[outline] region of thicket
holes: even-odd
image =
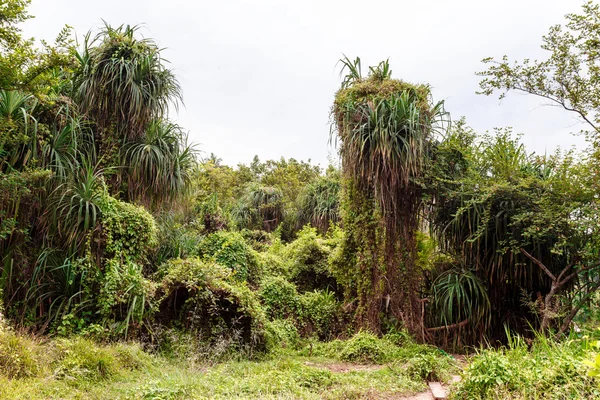
[[[332,106],[332,137],[337,139],[341,165],[324,169],[293,158],[226,166],[214,155],[202,160],[181,129],[168,116],[181,100],[180,85],[153,40],[143,37],[136,27],[108,25],[77,43],[67,27],[53,44],[40,49],[21,37],[17,24],[27,18],[26,1],[10,1],[11,11],[0,15],[0,65],[0,313],[12,325],[35,334],[63,337],[77,335],[104,341],[135,338],[151,351],[219,359],[238,356],[257,358],[284,348],[349,362],[406,363],[409,375],[423,379],[444,379],[451,365],[440,351],[423,343],[461,350],[467,345],[509,345],[502,352],[481,351],[473,360],[457,393],[484,398],[497,389],[509,396],[544,392],[552,384],[574,384],[562,392],[566,397],[591,393],[590,379],[582,377],[577,357],[588,357],[588,347],[550,342],[570,335],[576,325],[596,321],[599,241],[597,136],[589,131],[590,148],[584,152],[562,151],[543,156],[528,152],[509,128],[478,135],[461,119],[451,124],[442,104],[433,102],[430,88],[393,79],[387,60],[362,75],[360,58],[341,60],[346,74]],[[84,355],[89,338],[55,343],[68,351],[55,368],[66,376],[82,370],[92,379],[100,379],[128,362],[115,349]],[[0,332],[0,367],[10,379],[37,375],[44,364],[29,340],[5,329]],[[492,67],[482,85],[487,88],[524,89],[502,74],[533,74],[529,69],[501,70]],[[585,16],[568,15],[570,31],[597,31],[598,6],[585,5]],[[569,37],[568,45],[589,50],[579,37]],[[493,370],[499,381],[479,374],[479,366]],[[550,87],[524,86],[540,95]],[[524,372],[514,373],[509,364],[520,363]],[[533,353],[539,372],[524,356]],[[572,102],[581,105],[587,99],[573,97]],[[561,38],[555,30],[552,44]]]

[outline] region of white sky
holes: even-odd
[[[468,123],[479,132],[509,125],[524,135],[523,139],[529,150],[551,153],[557,147],[584,146],[583,138],[569,135],[581,129],[574,116],[556,107],[541,107],[542,100],[514,93],[501,102],[497,98],[476,95],[479,79],[474,73],[483,69],[481,59],[489,56],[500,57],[505,54],[514,59],[543,57],[541,38],[551,25],[564,22],[564,14],[581,10],[582,0],[370,0],[301,0],[33,0],[29,12],[36,17],[24,24],[24,34],[52,41],[65,23],[73,26],[79,36],[107,21],[112,25],[144,23],[143,35],[156,39],[182,84],[185,103],[176,118],[206,154],[215,153],[227,163],[249,162],[256,153],[262,160],[285,156],[326,165],[328,154],[336,154],[329,144],[329,110],[340,80],[336,63],[344,52],[351,58],[361,56],[364,70],[389,56],[393,77],[416,83],[431,83],[435,100],[444,99],[453,119],[465,115]]]

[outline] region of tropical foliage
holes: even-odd
[[[453,122],[428,85],[394,79],[388,59],[363,71],[361,58],[340,60],[341,84],[331,108],[331,140],[339,154],[339,164],[325,168],[291,158],[225,165],[214,153],[204,159],[172,114],[182,102],[180,84],[154,40],[143,37],[138,27],[106,25],[77,39],[67,26],[52,45],[22,39],[18,24],[28,18],[26,0],[0,1],[0,394],[16,392],[15,380],[52,380],[53,384],[82,388],[82,381],[108,382],[120,369],[146,368],[160,357],[185,360],[194,371],[219,361],[235,359],[241,369],[252,369],[246,359],[261,360],[278,391],[257,382],[255,387],[229,370],[214,389],[197,382],[173,394],[148,391],[148,398],[181,398],[202,392],[230,398],[237,378],[255,396],[289,394],[321,399],[331,389],[333,398],[373,398],[369,379],[376,379],[377,395],[392,397],[419,389],[427,380],[446,380],[457,364],[442,350],[465,351],[480,346],[455,393],[460,398],[543,397],[554,389],[557,398],[600,396],[581,359],[587,358],[591,376],[598,373],[598,360],[590,340],[596,338],[600,281],[600,236],[597,77],[598,5],[585,3],[582,15],[568,14],[566,26],[554,26],[542,46],[552,54],[546,61],[509,64],[505,58],[482,73],[482,92],[519,90],[545,97],[576,113],[589,125],[589,148],[582,152],[560,150],[541,156],[531,152],[509,127],[478,134],[461,118]],[[96,346],[93,341],[136,340],[153,356],[125,345]],[[336,368],[357,368],[352,363],[385,364],[386,369],[372,365],[344,379]],[[45,338],[41,342],[16,333],[13,328]],[[206,372],[200,382],[218,379]],[[313,359],[330,364],[311,367]],[[344,388],[340,393],[332,388],[334,382]],[[31,396],[48,394],[41,388]]]
[[[420,274],[415,261],[417,256],[415,235],[420,224],[420,209],[422,205],[422,186],[419,181],[425,174],[431,149],[436,132],[443,130],[446,117],[442,103],[432,103],[429,87],[391,79],[391,71],[387,60],[370,69],[370,75],[364,79],[361,74],[359,57],[353,62],[346,58],[341,61],[348,72],[336,97],[333,110],[337,135],[340,141],[340,155],[342,160],[344,215],[348,251],[353,253],[354,262],[344,267],[355,271],[356,295],[358,299],[356,317],[358,327],[367,327],[377,332],[381,329],[380,313],[384,312],[404,325],[413,334],[423,334],[422,309],[419,298]],[[353,296],[347,289],[347,295]]]

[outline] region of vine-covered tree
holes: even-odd
[[[368,77],[362,77],[359,57],[354,62],[345,57],[342,62],[347,73],[335,98],[333,113],[342,163],[343,195],[343,225],[346,230],[345,251],[348,256],[339,273],[345,275],[347,296],[355,296],[357,300],[355,318],[356,325],[377,332],[381,330],[382,314],[402,324],[413,334],[423,338],[423,318],[420,292],[422,275],[416,264],[416,232],[420,222],[420,211],[422,204],[422,185],[420,181],[426,168],[432,138],[436,130],[442,128],[446,114],[442,102],[432,104],[429,86],[415,85],[392,79],[388,61],[381,62],[377,67],[371,67]]]

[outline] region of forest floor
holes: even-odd
[[[0,398],[7,399],[281,399],[432,399],[426,381],[407,373],[407,366],[400,363],[378,365],[367,363],[351,363],[315,356],[310,357],[283,351],[258,361],[239,360],[210,364],[192,363],[187,360],[171,360],[142,352],[137,345],[114,345],[102,346],[86,340],[35,342],[19,339],[10,345],[12,353],[0,351],[0,392]]]
[[[192,368],[158,360],[152,366],[131,371],[121,371],[113,378],[97,380],[71,376],[44,376],[7,380],[0,378],[0,398],[7,399],[196,399],[399,399],[429,400],[433,398],[425,382],[408,379],[390,366],[341,364],[333,361],[288,356],[272,360],[230,362],[199,368]]]
[[[600,381],[588,375],[589,368],[583,362],[595,359],[598,350],[596,346],[600,330],[595,329],[593,340],[587,335],[557,342],[540,337],[531,346],[516,337],[506,348],[477,350],[468,358],[447,354],[437,348],[408,342],[400,346],[391,345],[386,340],[364,341],[369,337],[357,335],[350,340],[303,344],[293,349],[280,347],[251,361],[237,352],[215,353],[213,347],[181,352],[165,349],[160,355],[147,353],[136,343],[119,343],[103,344],[77,336],[69,338],[37,338],[8,331],[0,332],[0,399],[149,399],[160,400],[183,399],[340,399],[433,400],[430,382],[439,382],[444,385],[445,392],[457,398],[481,399],[494,398],[519,399],[600,399]]]

